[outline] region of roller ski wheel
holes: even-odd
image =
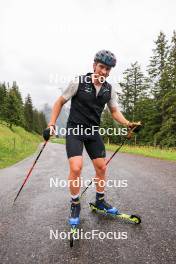
[[[78,226],[74,225],[72,227],[71,225],[70,238],[69,236],[70,243],[70,247],[73,247],[74,243],[75,237],[74,237],[78,230]]]
[[[137,225],[141,223],[141,217],[138,215],[131,215],[122,213],[116,214],[109,213],[105,210],[102,210],[96,207],[97,206],[93,203],[89,203],[90,207],[92,211],[92,212],[99,213],[106,216],[112,216],[112,217],[121,219],[134,224]]]
[[[131,215],[130,218],[131,221],[132,219],[132,222],[136,224],[140,224],[141,222],[141,217],[138,215]]]

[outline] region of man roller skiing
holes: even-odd
[[[105,210],[109,213],[113,214],[117,214],[119,213],[118,209],[106,202],[104,196],[104,191],[105,187],[100,184],[100,181],[105,181],[106,163],[105,159],[106,155],[104,144],[98,130],[94,131],[92,127],[99,127],[100,123],[101,115],[106,104],[111,112],[112,118],[122,125],[132,128],[136,123],[129,122],[118,109],[115,89],[106,81],[112,67],[115,67],[116,63],[116,58],[114,54],[107,50],[102,50],[97,52],[94,58],[93,69],[93,73],[87,73],[86,75],[80,76],[70,83],[62,95],[58,98],[53,107],[50,121],[48,125],[51,136],[54,131],[56,121],[64,104],[71,98],[71,105],[69,117],[67,123],[66,148],[70,169],[69,177],[71,201],[71,209],[69,221],[70,225],[78,225],[80,222],[80,212],[81,208],[79,194],[80,196],[80,187],[75,185],[75,180],[79,180],[83,164],[83,159],[82,154],[84,145],[94,167],[96,175],[96,200],[95,204],[98,209]],[[78,127],[79,135],[74,133],[74,128]],[[45,140],[48,140],[48,136],[44,134]]]

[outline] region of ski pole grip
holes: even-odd
[[[133,133],[137,133],[141,130],[142,126],[141,122],[136,122],[138,123],[133,123],[131,124],[133,125],[129,126],[129,130],[127,136],[128,139],[132,139],[131,138],[133,134]]]
[[[45,141],[48,141],[50,138],[50,128],[45,128],[47,129],[44,129],[43,133],[43,137]]]

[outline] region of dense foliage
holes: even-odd
[[[135,139],[135,142],[144,145],[150,145],[164,147],[176,147],[176,32],[173,32],[173,36],[170,45],[164,33],[161,31],[155,43],[155,46],[153,50],[153,54],[151,57],[145,75],[142,71],[138,62],[133,63],[123,74],[123,78],[120,84],[121,88],[121,91],[118,95],[119,103],[123,113],[128,120],[133,121],[141,120],[143,124],[143,129]],[[102,126],[106,127],[109,121],[110,115],[107,114],[107,110],[104,111]],[[117,140],[115,136],[111,136],[110,140],[112,143]]]
[[[25,102],[23,102],[21,94],[17,85],[14,81],[12,87],[10,87],[8,83],[7,85],[4,83],[0,84],[0,120],[2,120],[6,122],[11,129],[13,129],[13,125],[18,126],[20,126],[31,132],[35,132],[39,134],[41,134],[43,130],[47,125],[45,118],[45,116],[43,112],[39,111],[33,107],[32,100],[29,94],[28,95],[25,100]]]

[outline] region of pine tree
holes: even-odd
[[[18,125],[24,127],[24,106],[21,94],[19,90],[19,88],[16,83],[15,80],[12,85],[11,91],[12,89],[15,95],[17,100],[18,108],[19,116]]]
[[[158,136],[157,135],[161,130],[164,117],[163,116],[162,105],[163,101],[163,97],[167,94],[170,89],[169,73],[168,62],[169,48],[168,41],[164,33],[162,32],[161,31],[155,43],[155,47],[153,50],[153,55],[150,59],[150,62],[148,67],[149,81],[150,79],[151,94],[154,101],[153,109],[152,114],[153,112],[152,118],[150,124],[151,138],[151,142],[152,140],[154,144],[160,145],[160,141]]]
[[[176,89],[175,91],[171,91],[166,94],[163,99],[162,104],[162,110],[163,118],[162,127],[160,131],[156,134],[157,139],[160,143],[161,146],[174,147],[176,146]]]
[[[33,129],[36,133],[40,134],[41,130],[40,132],[40,123],[39,114],[37,109],[34,109],[33,112]]]
[[[47,123],[45,115],[41,110],[39,113],[40,127],[40,135],[47,126]]]
[[[28,131],[32,132],[33,130],[33,108],[31,96],[28,94],[25,100],[24,108],[25,124],[25,129]]]
[[[120,94],[119,95],[119,101],[122,107],[122,111],[126,114],[127,118],[130,118],[132,111],[132,99],[131,101],[132,93],[131,86],[129,74],[129,70],[128,69],[122,74],[124,75],[123,80],[124,81],[120,83],[120,85],[122,89],[122,93]]]
[[[12,125],[19,125],[21,124],[20,119],[21,121],[21,113],[19,109],[18,98],[17,98],[15,93],[13,89],[10,88],[7,94],[5,102],[5,108],[4,119],[9,125],[12,130]]]
[[[139,140],[140,144],[145,144],[156,145],[156,141],[154,137],[154,134],[158,131],[158,127],[153,123],[153,120],[156,119],[156,107],[155,100],[152,98],[148,97],[144,97],[139,100],[136,106],[136,120],[141,120],[143,127],[141,131],[137,134],[138,142]]]
[[[153,55],[150,59],[150,62],[148,66],[148,72],[150,79],[151,91],[155,99],[160,99],[161,97],[164,93],[166,87],[165,86],[164,78],[165,80],[167,75],[166,67],[168,58],[169,48],[168,41],[166,38],[165,34],[162,32],[161,31],[157,39],[154,43],[155,43],[155,47],[153,50]]]
[[[121,95],[119,97],[119,101],[122,107],[122,110],[128,119],[132,120],[136,120],[137,111],[136,110],[136,106],[139,100],[147,95],[148,84],[147,79],[142,72],[140,67],[136,61],[135,63],[130,65],[132,66],[126,70],[123,75],[123,80],[120,84],[122,91]]]
[[[1,84],[0,85],[0,120],[5,120],[6,105],[7,93],[7,89],[5,83]]]
[[[33,129],[36,133],[41,134],[42,134],[43,130],[47,127],[47,124],[44,113],[41,111],[36,110],[38,109],[34,109],[33,112]]]
[[[174,30],[173,35],[171,42],[171,45],[169,53],[168,61],[169,67],[169,78],[171,83],[170,88],[170,90],[176,90],[176,30],[175,32]]]
[[[165,86],[167,86],[167,93],[163,94],[163,95],[160,101],[161,101],[162,124],[160,131],[156,134],[157,139],[160,143],[161,146],[174,147],[176,146],[176,33],[174,30],[173,35],[171,42],[171,46],[169,52],[168,61],[166,67],[165,65],[165,70],[167,73],[167,77],[165,80]]]

